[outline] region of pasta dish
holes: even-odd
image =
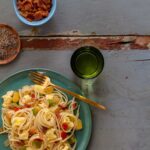
[[[32,85],[27,85],[18,90],[9,91],[4,95],[2,96],[3,100],[2,109],[2,117],[4,132],[8,133],[8,144],[12,150],[75,150],[77,144],[77,140],[74,134],[77,130],[82,130],[82,122],[79,118],[79,106],[73,97],[70,101],[66,94],[61,91],[50,86]]]

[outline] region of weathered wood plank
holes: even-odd
[[[143,50],[144,49],[150,49],[150,36],[83,36],[77,36],[75,37],[22,37],[21,40],[22,44],[22,48],[25,50],[35,50],[39,49],[44,50],[69,50],[76,49],[83,46],[87,45],[94,46],[100,49],[107,50],[114,50],[118,49],[122,50],[139,49]]]

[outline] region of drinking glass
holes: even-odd
[[[74,73],[80,78],[81,82],[81,86],[82,90],[86,96],[90,97],[93,92],[93,85],[95,81],[98,76],[102,71],[104,67],[104,58],[102,54],[99,49],[96,48],[92,46],[85,46],[76,50],[73,54],[71,58],[71,67]]]

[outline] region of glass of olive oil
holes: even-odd
[[[82,90],[86,96],[91,97],[93,94],[93,84],[96,78],[102,71],[104,67],[104,58],[102,54],[97,48],[90,46],[86,46],[78,49],[74,52],[71,58],[71,67],[74,73],[80,78],[81,86]]]
[[[79,78],[86,79],[91,79],[96,77],[102,72],[104,65],[104,59],[102,54],[97,48],[90,46],[84,46],[86,47],[82,47],[76,50],[73,54],[71,58],[71,67],[73,71]]]

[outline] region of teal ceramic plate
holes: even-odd
[[[82,93],[79,87],[78,87],[72,82],[63,76],[57,73],[50,71],[46,69],[29,69],[31,70],[27,70],[19,72],[13,75],[12,75],[5,80],[0,83],[0,108],[2,104],[2,101],[1,96],[5,94],[7,91],[11,90],[15,90],[20,88],[25,85],[29,85],[33,84],[30,80],[28,76],[30,72],[35,70],[36,71],[44,72],[45,74],[51,78],[52,82],[63,87],[80,94],[82,94]],[[79,102],[80,106],[80,117],[83,123],[83,129],[80,131],[76,132],[77,142],[78,140],[77,146],[77,150],[86,150],[88,144],[90,139],[91,133],[92,123],[91,118],[91,114],[90,109],[88,105],[82,102]],[[10,150],[10,148],[4,146],[4,142],[7,138],[7,135],[0,135],[0,149],[5,150]],[[2,121],[0,118],[0,124],[2,127]]]

